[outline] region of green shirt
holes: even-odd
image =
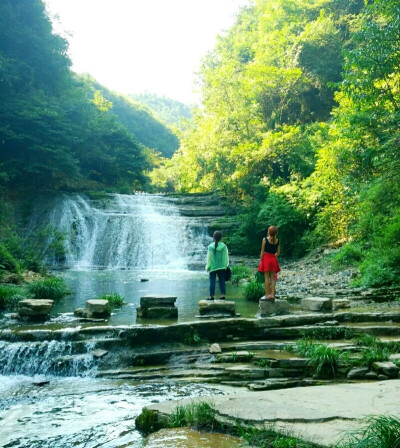
[[[223,243],[219,242],[216,251],[215,248],[215,241],[208,246],[207,259],[206,270],[211,272],[222,269],[226,269],[229,264],[229,259],[228,250],[227,246]]]

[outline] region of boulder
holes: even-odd
[[[46,318],[50,314],[54,301],[52,300],[43,300],[29,299],[25,299],[18,302],[18,316],[26,318]]]
[[[85,317],[104,318],[110,316],[111,313],[109,303],[107,300],[97,299],[91,299],[86,302],[87,316]]]
[[[328,298],[314,297],[308,297],[310,298],[305,298],[301,300],[301,306],[302,310],[307,311],[325,312],[333,310],[332,309],[332,300]]]
[[[366,375],[368,373],[369,369],[368,367],[357,367],[352,369],[351,369],[347,375],[347,379],[363,379]]]
[[[274,314],[275,315],[280,315],[289,314],[289,303],[285,300],[281,300],[275,299],[274,303],[270,300],[259,300],[259,312],[260,316],[266,316]]]
[[[374,370],[378,375],[382,374],[385,375],[390,378],[398,378],[399,374],[400,368],[390,361],[385,361],[387,362],[373,362],[372,366]]]
[[[235,306],[235,301],[219,300],[210,301],[206,300],[202,300],[198,302],[199,306],[199,312],[200,316],[204,316],[217,315],[222,317],[226,316],[228,317],[236,315]]]
[[[209,349],[209,353],[213,354],[217,354],[222,352],[221,347],[220,348],[219,344],[215,343],[211,345]]]
[[[350,308],[351,306],[351,304],[350,300],[346,299],[333,299],[332,301],[332,305],[334,310],[341,309]]]
[[[250,366],[240,365],[238,366],[228,367],[224,370],[231,379],[245,379],[245,380],[266,378],[267,374],[266,369]]]

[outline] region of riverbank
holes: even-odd
[[[400,393],[400,380],[395,380],[386,382],[349,384],[340,384],[271,391],[257,392],[238,391],[232,394],[214,396],[205,398],[163,402],[148,406],[145,410],[152,412],[154,420],[161,427],[176,410],[177,406],[183,406],[194,403],[208,402],[212,406],[216,413],[215,417],[218,422],[233,431],[237,429],[238,425],[245,427],[252,426],[258,429],[273,429],[278,433],[289,435],[308,442],[326,447],[332,447],[344,438],[347,433],[357,430],[365,426],[365,417],[372,415],[389,415],[400,418],[400,408],[397,398]]]

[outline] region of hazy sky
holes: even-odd
[[[240,7],[249,3],[249,0],[45,0],[50,13],[59,15],[54,25],[57,32],[68,33],[67,37],[70,43],[70,54],[73,64],[73,70],[79,73],[89,73],[102,84],[111,89],[123,93],[140,93],[146,91],[170,97],[186,103],[193,103],[196,99],[193,93],[195,73],[199,67],[201,58],[214,48],[217,35],[226,30],[234,23],[234,18]]]

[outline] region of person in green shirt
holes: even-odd
[[[214,242],[208,246],[206,269],[209,273],[210,283],[210,296],[207,300],[214,300],[216,284],[216,277],[218,276],[221,295],[220,300],[225,300],[226,289],[225,278],[225,273],[229,263],[229,255],[227,246],[221,242],[222,234],[220,231],[215,231],[213,235]]]

